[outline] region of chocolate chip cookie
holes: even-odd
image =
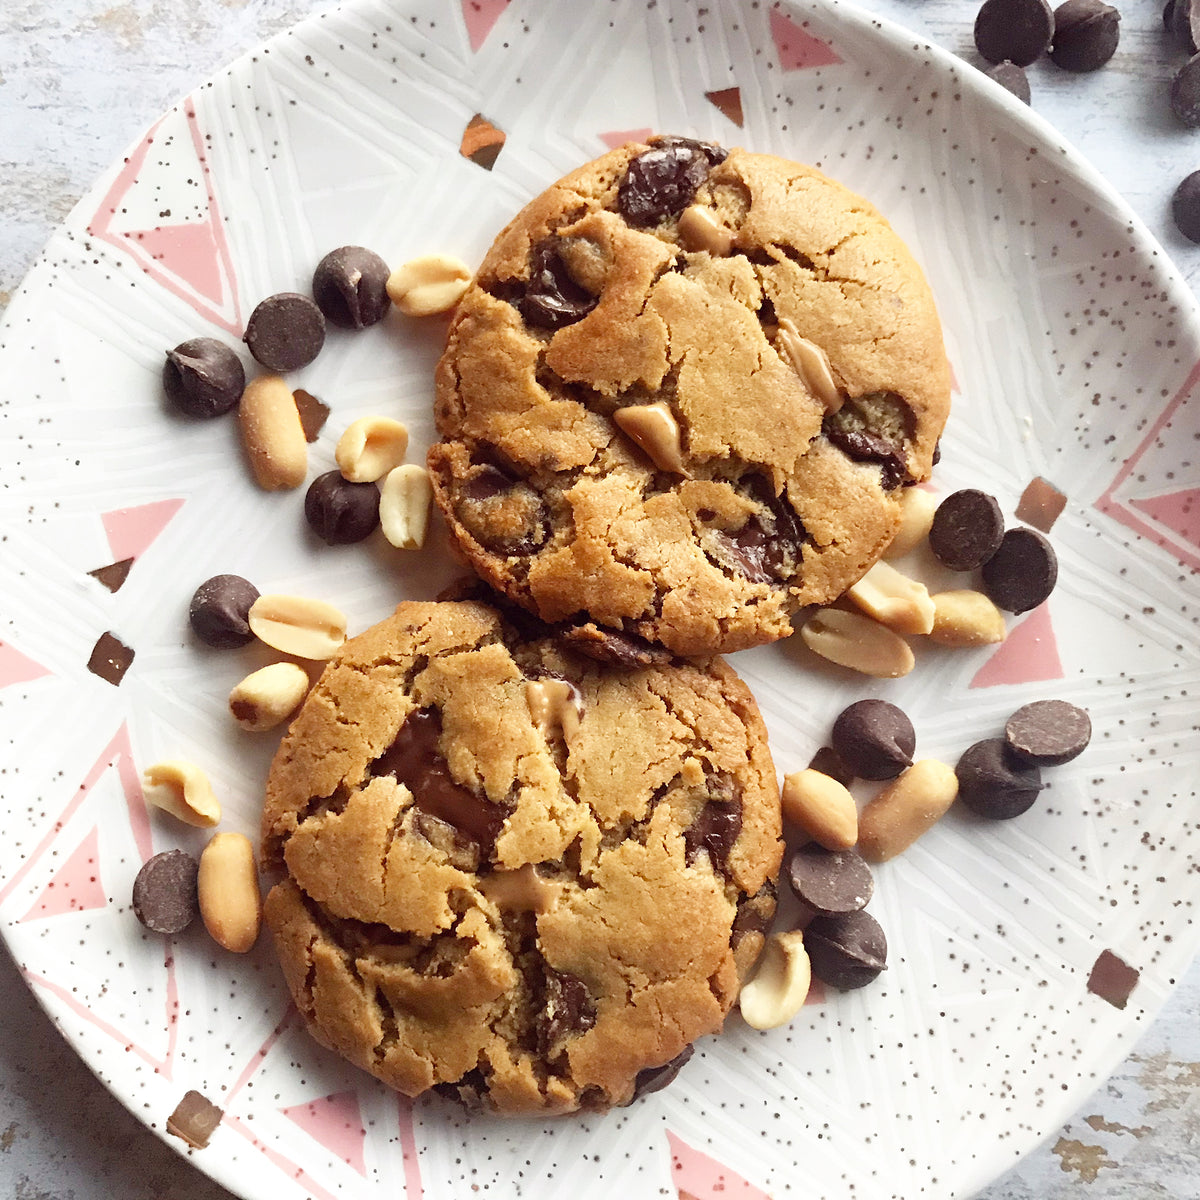
[[[897,529],[900,488],[926,478],[949,408],[950,375],[933,298],[915,259],[875,208],[814,169],[772,157],[679,138],[661,138],[612,151],[564,178],[528,205],[497,238],[456,312],[436,377],[439,440],[428,453],[437,502],[463,555],[491,585],[549,622],[584,620],[642,636],[687,656],[730,651],[787,636],[795,609],[836,598],[874,563]]]
[[[489,605],[469,602],[406,602],[389,618],[350,642],[326,669],[285,738],[270,771],[263,825],[264,859],[288,874],[269,894],[264,910],[294,999],[317,1039],[410,1097],[434,1088],[494,1112],[551,1114],[623,1104],[660,1083],[696,1037],[719,1030],[773,915],[781,851],[779,798],[764,727],[749,691],[722,660],[620,668],[580,655],[566,639],[528,620],[520,630]]]

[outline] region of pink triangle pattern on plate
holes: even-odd
[[[32,681],[51,674],[49,670],[20,652],[8,643],[0,641],[0,689],[18,684]]]
[[[366,1176],[364,1145],[366,1131],[363,1125],[357,1095],[353,1090],[328,1095],[306,1103],[285,1108],[280,1111],[322,1145],[344,1161],[362,1176]]]
[[[181,499],[169,499],[129,508],[115,510],[102,514],[101,518],[114,559],[118,561],[137,557],[145,551],[185,502]]]
[[[486,40],[492,29],[509,4],[511,0],[462,0],[462,11],[472,51],[477,52]]]
[[[1200,489],[1190,488],[1164,495],[1142,499],[1134,499],[1130,501],[1131,506],[1145,513],[1158,524],[1180,535],[1186,543],[1200,550]]]
[[[167,116],[155,124],[127,159],[90,222],[87,232],[132,256],[152,279],[189,305],[203,317],[239,339],[242,333],[242,319],[231,252],[194,108],[189,101],[184,109],[192,153],[187,167],[203,178],[207,201],[204,219],[145,229],[119,229],[114,226],[123,201],[137,185],[139,174]],[[176,148],[186,146],[182,137],[171,142]]]
[[[625,130],[616,130],[599,133],[599,138],[611,149],[616,149],[628,142],[643,142],[653,133],[652,127],[644,127]]]
[[[695,1149],[668,1130],[667,1134],[672,1160],[672,1176],[681,1200],[686,1196],[701,1200],[771,1200],[770,1196],[715,1159]]]
[[[971,681],[970,689],[1007,684],[1021,684],[1062,679],[1064,674],[1048,604],[1044,602],[1013,629]]]
[[[843,60],[829,44],[809,33],[791,17],[777,9],[772,9],[769,17],[771,34],[781,67],[787,71],[841,64]]]
[[[20,920],[27,921],[57,916],[67,912],[76,912],[106,907],[107,897],[99,872],[99,830],[94,826],[42,891],[30,909]]]

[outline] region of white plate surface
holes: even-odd
[[[1056,1126],[1119,1060],[1196,950],[1195,699],[1200,685],[1195,574],[1200,558],[1199,337],[1193,298],[1140,224],[1095,174],[1021,106],[963,64],[906,33],[835,4],[596,0],[356,0],[247,56],[167,114],[75,209],[9,307],[0,349],[0,774],[3,778],[0,923],[30,985],[95,1073],[155,1130],[189,1087],[224,1107],[225,1119],[195,1163],[244,1198],[540,1196],[899,1198],[968,1196]],[[405,596],[428,597],[453,573],[442,538],[407,556],[376,543],[330,550],[305,532],[299,494],[262,494],[246,478],[233,420],[186,424],[164,410],[157,380],[164,349],[201,333],[235,340],[258,298],[306,286],[317,258],[337,244],[365,243],[392,261],[443,249],[477,262],[503,221],[548,182],[628,135],[651,129],[694,134],[815,163],[873,200],[915,249],[938,298],[958,386],[935,483],[992,490],[1010,518],[1027,483],[1044,476],[1069,498],[1051,534],[1061,561],[1060,585],[1045,606],[1013,621],[1003,647],[965,653],[923,648],[912,676],[881,684],[823,667],[795,642],[735,656],[765,711],[780,772],[804,766],[844,704],[869,693],[897,701],[914,717],[921,753],[951,760],[1027,700],[1060,695],[1090,708],[1096,738],[1022,819],[991,826],[953,812],[906,856],[878,870],[873,908],[891,940],[890,969],[877,986],[808,1005],[788,1029],[754,1034],[735,1015],[668,1089],[624,1111],[548,1124],[467,1118],[440,1098],[408,1104],[317,1048],[298,1027],[266,940],[246,959],[218,953],[198,927],[171,943],[144,933],[128,906],[133,876],[150,853],[204,839],[143,806],[139,768],[169,756],[204,764],[225,804],[225,827],[253,833],[272,741],[231,730],[224,697],[262,655],[205,650],[186,633],[186,603],[197,582],[222,571],[336,602],[361,630]],[[362,335],[333,334],[322,356],[293,381],[333,405],[310,472],[329,469],[337,433],[353,418],[382,410],[408,422],[417,461],[430,439],[430,378],[443,325],[392,318]],[[1093,964],[1107,950],[1139,973],[1124,1009],[1087,990]],[[463,130],[480,113],[507,137],[490,171],[459,154]],[[118,685],[87,669],[94,645],[107,632],[135,652]],[[133,560],[115,592],[88,572]]]

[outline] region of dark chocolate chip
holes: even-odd
[[[110,632],[104,632],[95,643],[87,664],[88,670],[114,686],[119,686],[135,657],[135,651]]]
[[[1054,12],[1055,23],[1054,38],[1048,55],[1054,63],[1061,68],[1075,72],[1090,72],[1106,64],[1116,51],[1119,40],[1120,12],[1099,0],[1065,0]]]
[[[692,864],[702,850],[707,852],[713,871],[728,875],[728,856],[741,831],[742,823],[742,805],[733,780],[725,774],[711,775],[708,780],[710,798],[704,805],[693,824],[684,832],[685,860],[688,865]]]
[[[1200,54],[1196,54],[1188,60],[1173,79],[1170,90],[1170,105],[1177,118],[1187,126],[1192,127],[1200,126]]]
[[[569,626],[556,635],[556,639],[565,646],[594,660],[612,666],[634,669],[657,665],[665,665],[673,662],[673,655],[663,647],[649,642],[635,635],[589,623]]]
[[[390,271],[380,256],[362,246],[342,246],[323,256],[314,273],[312,287],[314,299],[326,318],[336,326],[359,330],[378,323],[387,313],[392,303],[385,288]]]
[[[1195,54],[1198,48],[1197,39],[1200,34],[1200,0],[1169,0],[1163,14],[1164,27],[1189,54]]]
[[[974,27],[974,41],[979,52],[988,62],[997,63],[1008,60],[1022,67],[1028,66],[1050,47],[1054,29],[1054,14],[1046,0],[985,0],[977,15]]]
[[[833,748],[856,777],[869,780],[882,780],[895,778],[911,764],[916,742],[913,725],[905,713],[895,705],[881,699],[869,698],[851,704],[836,718],[832,732]]]
[[[322,349],[325,338],[325,317],[311,298],[297,293],[278,293],[260,302],[252,312],[243,339],[257,361],[271,371],[285,372],[301,368],[314,360]]]
[[[1028,77],[1024,69],[1011,61],[1006,60],[991,67],[986,73],[989,78],[1003,87],[1027,105],[1031,103],[1031,92]]]
[[[584,1032],[594,1026],[596,1017],[595,1006],[584,982],[577,976],[546,967],[545,992],[542,1007],[537,1023],[538,1052],[545,1059],[561,1051],[561,1042],[569,1036]]]
[[[186,341],[167,352],[162,374],[163,388],[170,402],[179,410],[193,417],[210,418],[229,412],[237,405],[245,386],[245,371],[241,361],[233,350],[218,340],[208,337],[201,337]]]
[[[480,1113],[484,1107],[482,1096],[488,1092],[487,1080],[478,1068],[473,1068],[455,1082],[445,1082],[434,1084],[432,1090],[443,1097],[457,1102],[470,1113]]]
[[[134,558],[127,558],[117,562],[89,571],[88,574],[99,582],[111,592],[116,593],[124,583],[134,562]]]
[[[948,496],[938,505],[928,536],[930,549],[942,564],[954,570],[964,571],[979,568],[997,552],[1004,536],[1004,519],[995,497],[976,489],[963,489]]]
[[[147,928],[156,933],[175,934],[185,930],[199,912],[197,887],[198,863],[193,857],[180,850],[171,850],[155,855],[143,864],[134,881],[132,893],[132,906],[137,919]]]
[[[765,583],[792,577],[800,569],[807,532],[784,495],[776,497],[771,487],[761,476],[753,476],[747,488],[751,498],[763,506],[764,511],[752,514],[742,528],[730,533],[719,531],[715,534],[721,552],[750,582]]]
[[[881,470],[881,484],[884,490],[893,490],[908,480],[907,467],[902,454],[895,445],[882,436],[863,429],[847,428],[831,422],[827,418],[823,430],[830,441],[854,461],[879,463]]]
[[[683,1067],[694,1054],[694,1046],[689,1044],[675,1057],[661,1066],[646,1068],[638,1072],[635,1077],[632,1101],[664,1089],[674,1082]]]
[[[440,752],[441,716],[435,709],[419,709],[408,715],[390,747],[372,763],[371,769],[374,776],[391,775],[412,793],[414,807],[444,822],[477,844],[485,857],[490,856],[508,814],[503,807],[457,783],[452,777],[446,760]]]
[[[517,305],[527,324],[553,331],[579,321],[595,307],[598,299],[573,280],[558,248],[551,239],[536,245],[531,252],[529,281]]]
[[[809,769],[817,771],[834,779],[845,786],[849,786],[855,779],[854,771],[845,762],[837,751],[827,745],[819,748],[808,765]]]
[[[1172,213],[1176,226],[1183,235],[1195,243],[1200,243],[1200,171],[1195,171],[1184,178],[1175,190],[1172,200]]]
[[[306,442],[311,443],[316,441],[330,414],[330,408],[315,396],[303,389],[296,389],[293,394]]]
[[[982,567],[983,590],[999,608],[1017,614],[1033,609],[1045,601],[1051,593],[1057,580],[1057,558],[1053,547],[1044,535],[1033,529],[1021,527],[1012,529],[1005,533],[997,551]]]
[[[967,749],[959,759],[955,769],[959,785],[958,799],[978,815],[992,819],[1010,819],[1027,811],[1033,804],[1042,787],[1040,771],[1037,766],[1022,763],[1010,749],[1003,738],[994,738],[978,742]]]
[[[1061,765],[1077,757],[1089,744],[1091,736],[1091,721],[1085,710],[1062,700],[1046,700],[1029,703],[1012,714],[1005,725],[1005,740],[1012,751],[1023,761],[1046,766]]]
[[[1088,979],[1087,990],[1119,1009],[1125,1009],[1129,997],[1140,978],[1140,972],[1106,948],[1095,960]]]
[[[244,578],[229,573],[209,578],[196,589],[189,606],[189,621],[197,637],[207,645],[220,648],[231,648],[247,644],[255,638],[248,624],[249,610],[260,594],[257,588]]]
[[[647,227],[678,215],[692,202],[699,187],[706,179],[712,163],[709,148],[704,144],[681,138],[659,138],[651,148],[631,160],[618,188],[618,208],[627,221],[634,226]]]
[[[794,894],[811,913],[819,915],[854,912],[866,907],[873,894],[873,876],[865,860],[854,850],[828,851],[813,842],[793,853],[788,865],[788,879]]]
[[[814,918],[804,931],[804,944],[809,956],[812,972],[821,981],[840,990],[850,990],[862,987],[874,980],[886,967],[887,943],[883,930],[875,919],[863,910]]]
[[[493,463],[485,462],[471,465],[455,498],[455,514],[469,533],[487,549],[504,555],[523,556],[533,554],[544,545],[550,535],[549,515],[544,500],[530,485]]]
[[[380,493],[374,483],[359,483],[347,481],[337,469],[318,476],[309,487],[305,496],[304,513],[311,528],[330,545],[356,543],[368,537],[379,524]]]
[[[704,155],[708,162],[710,167],[718,165],[728,157],[728,150],[714,143],[675,135],[657,135],[650,138],[650,144],[656,148],[671,147],[683,147]]]
[[[738,902],[735,916],[731,929],[731,947],[736,948],[744,937],[752,934],[763,935],[770,926],[777,908],[777,888],[773,880],[769,880],[755,895],[742,897]]]

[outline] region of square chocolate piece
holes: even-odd
[[[126,672],[134,660],[135,654],[134,650],[123,643],[110,632],[104,632],[95,644],[87,665],[89,671],[115,686],[119,686]]]
[[[1090,973],[1087,986],[1088,990],[1119,1009],[1124,1009],[1130,996],[1140,977],[1140,972],[1132,967],[1106,948],[1097,958]]]
[[[1045,533],[1049,533],[1066,505],[1067,497],[1051,483],[1042,477],[1036,477],[1026,486],[1017,505],[1015,512],[1017,519]]]

